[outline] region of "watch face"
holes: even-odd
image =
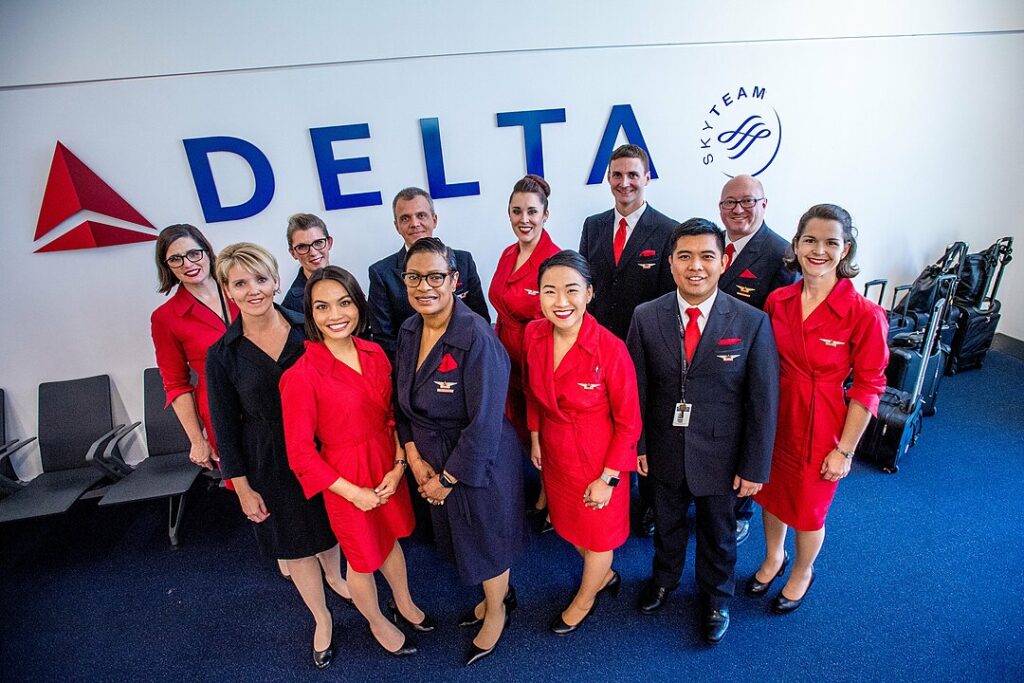
[[[614,487],[618,485],[620,481],[620,478],[615,476],[609,476],[606,481],[609,486]]]

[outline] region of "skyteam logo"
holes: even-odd
[[[706,111],[699,137],[702,164],[716,169],[730,177],[741,174],[758,175],[763,172],[773,163],[780,149],[782,137],[781,119],[777,111],[765,102],[766,89],[755,85],[750,91],[741,85],[737,90],[726,92]]]

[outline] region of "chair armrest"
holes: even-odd
[[[10,455],[23,447],[36,440],[36,436],[19,442],[14,440],[6,444],[0,452],[0,462],[10,457]],[[12,493],[25,487],[27,483],[16,479],[12,479],[0,474],[0,490]]]
[[[13,440],[5,444],[0,449],[0,459],[7,457],[23,447],[36,440],[36,436],[26,439],[19,442],[17,440]]]
[[[114,438],[119,432],[125,428],[125,425],[121,424],[101,436],[95,441],[91,445],[85,456],[85,461],[98,469],[106,476],[110,477],[118,481],[126,475],[104,461],[102,457],[102,449],[110,439]]]
[[[134,468],[126,463],[119,453],[115,455],[114,450],[118,443],[125,437],[142,424],[140,420],[130,425],[124,427],[108,442],[103,452],[103,461],[121,472],[126,476],[135,470]]]

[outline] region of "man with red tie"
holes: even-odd
[[[778,411],[779,363],[771,325],[764,312],[718,292],[718,281],[726,264],[724,234],[712,222],[695,217],[678,226],[671,235],[669,263],[677,290],[636,308],[626,342],[635,365],[644,431],[638,444],[639,467],[646,469],[653,486],[656,523],[652,577],[643,589],[638,607],[644,615],[660,611],[680,580],[689,533],[687,511],[692,500],[696,508],[696,576],[701,598],[701,632],[708,644],[720,643],[729,625],[728,602],[735,590],[736,535],[735,499],[755,494],[768,479]]]
[[[718,286],[720,290],[759,309],[763,309],[768,295],[776,289],[793,283],[800,276],[784,266],[783,259],[790,244],[770,228],[763,222],[767,199],[761,182],[750,175],[737,175],[723,186],[719,203],[720,215],[726,230],[726,243],[725,252],[729,260]],[[753,504],[751,496],[737,499],[737,544],[744,542],[748,536],[753,512]]]
[[[599,323],[621,339],[625,339],[634,309],[639,305],[673,290],[673,281],[668,262],[668,239],[677,222],[659,212],[645,202],[645,190],[651,179],[648,158],[644,148],[627,143],[615,149],[610,158],[607,178],[615,203],[614,209],[588,217],[584,222],[579,251],[589,262],[593,279],[594,297],[587,309]],[[651,535],[653,528],[649,486],[643,476],[639,478],[641,533]]]

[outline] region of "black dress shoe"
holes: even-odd
[[[490,648],[484,649],[476,646],[472,641],[465,657],[465,666],[469,666],[486,657],[493,653],[500,641],[500,635],[498,640]],[[505,603],[505,613],[502,636],[505,630],[510,626],[511,614],[514,608]]]
[[[804,594],[800,599],[790,599],[785,597],[781,590],[779,594],[771,603],[771,610],[777,614],[787,614],[794,611],[800,607],[802,603],[814,582],[815,574],[812,568],[812,575]]]
[[[745,594],[750,597],[757,598],[763,597],[767,593],[775,579],[783,576],[788,566],[790,559],[787,551],[784,555],[784,560],[775,576],[767,582],[762,582],[757,579],[757,573],[751,576],[746,583],[744,589]]]
[[[738,520],[736,530],[736,545],[739,546],[748,539],[750,532],[750,524],[749,520]]]
[[[537,533],[546,534],[555,530],[552,523],[548,517],[545,517],[541,523]]]
[[[651,579],[647,583],[642,591],[638,607],[641,612],[645,614],[653,614],[661,609],[667,601],[668,595],[673,589],[666,588],[659,586]]]
[[[599,594],[596,595],[591,607],[583,617],[574,625],[570,625],[565,622],[562,616],[563,611],[558,613],[552,620],[549,625],[550,631],[557,635],[566,635],[579,629],[595,610],[599,601]]]
[[[643,537],[650,537],[654,535],[655,531],[655,515],[653,506],[648,506],[643,511],[641,515],[639,535]]]
[[[477,625],[483,621],[483,617],[477,617],[475,613],[475,606],[462,614],[459,619],[458,625],[461,627],[469,627]],[[518,605],[516,592],[514,586],[510,586],[504,599],[504,603],[507,611],[514,610]]]
[[[313,648],[312,653],[312,660],[315,667],[320,670],[327,668],[331,664],[334,655],[333,646],[333,613],[328,610],[331,618],[332,626],[332,641],[325,650],[319,651]]]
[[[618,572],[613,571],[613,577],[595,595],[599,596],[602,594],[607,593],[614,597],[618,597],[621,585],[621,577]]]
[[[703,634],[705,641],[709,644],[718,644],[724,637],[730,622],[728,608],[722,607],[717,609],[710,609],[705,612],[702,625]]]
[[[417,632],[425,633],[433,631],[436,627],[436,623],[430,615],[424,612],[424,618],[418,623],[413,623],[402,615],[395,604],[394,600],[390,600],[388,604],[388,609],[391,615],[392,620],[398,627],[405,626]]]
[[[404,642],[398,649],[394,651],[388,650],[381,645],[382,649],[389,654],[395,657],[402,657],[414,655],[418,653],[418,649],[415,642],[412,638],[412,636],[406,635]],[[377,640],[375,636],[373,640]]]

